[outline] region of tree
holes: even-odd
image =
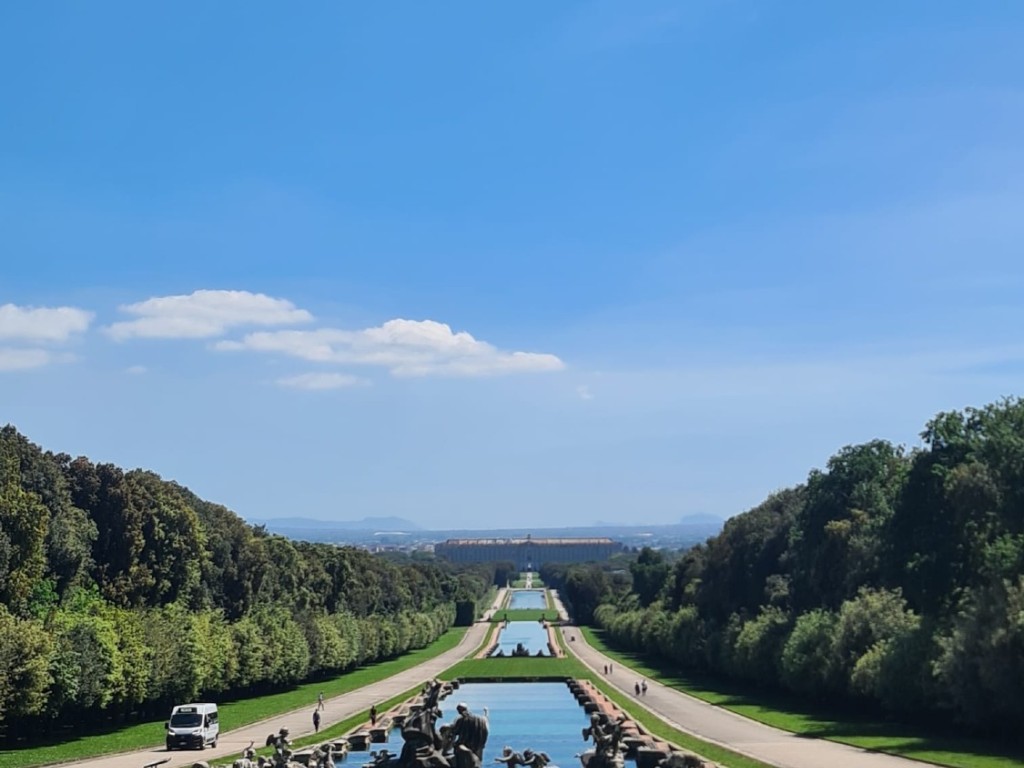
[[[51,647],[50,639],[38,621],[18,618],[10,613],[5,606],[0,605],[0,721],[13,716],[37,715],[43,711],[51,680],[48,663]]]
[[[3,534],[2,550],[6,573],[0,574],[0,600],[20,615],[27,615],[32,594],[36,584],[42,579],[46,569],[45,543],[49,519],[47,511],[36,494],[22,489],[9,459],[0,458],[9,467],[6,472],[0,470],[0,527]]]
[[[780,680],[790,690],[820,699],[842,689],[839,667],[834,651],[835,639],[839,617],[830,611],[818,609],[798,616],[781,652],[779,666]]]
[[[633,590],[638,596],[641,606],[645,607],[654,602],[665,586],[666,580],[670,571],[670,567],[661,552],[644,546],[635,561],[630,564],[630,571],[633,577]]]
[[[905,485],[909,464],[902,449],[880,439],[863,445],[846,447],[829,460],[827,472],[813,471],[808,479],[806,500],[796,520],[791,541],[793,564],[793,594],[796,606],[801,610],[820,606],[834,609],[864,586],[880,586],[883,548],[888,528]]]

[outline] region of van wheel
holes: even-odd
[[[211,743],[212,748],[216,748],[218,743],[218,737],[215,737],[212,742],[212,745]]]

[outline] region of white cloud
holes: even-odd
[[[352,375],[340,373],[325,373],[309,373],[278,379],[276,384],[290,388],[310,390],[326,390],[353,387],[368,384],[366,380]]]
[[[470,377],[522,372],[556,371],[566,367],[559,358],[550,354],[501,350],[464,332],[453,332],[448,325],[430,320],[420,321],[393,319],[380,326],[356,331],[326,328],[309,331],[252,332],[239,341],[222,341],[215,346],[222,350],[246,350],[282,354],[316,362],[352,365],[367,365],[385,367],[394,375],[411,377],[434,375]]]
[[[134,365],[127,368],[125,372],[131,375],[141,375],[146,373],[148,369],[142,365]]]
[[[8,303],[0,307],[0,339],[12,339],[24,341],[45,341],[64,342],[73,334],[87,331],[94,313],[71,307],[21,307]]]
[[[48,351],[39,349],[28,349],[0,348],[0,371],[25,370],[44,366],[52,361],[52,356]]]
[[[208,338],[222,335],[231,328],[246,325],[276,326],[310,322],[313,318],[308,311],[296,308],[290,301],[245,291],[211,290],[198,290],[190,294],[156,297],[133,304],[120,306],[120,311],[138,316],[138,319],[114,323],[106,329],[108,334],[116,340],[132,338]]]

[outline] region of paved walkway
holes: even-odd
[[[919,768],[926,764],[914,760],[876,753],[818,738],[803,737],[767,726],[724,709],[707,703],[649,679],[647,695],[636,697],[634,685],[645,678],[602,654],[587,643],[577,627],[567,626],[562,628],[567,647],[584,663],[616,688],[632,697],[644,707],[674,727],[704,740],[781,768]],[[606,664],[613,664],[614,671],[608,675],[602,674]],[[576,638],[570,643],[568,636]]]
[[[293,739],[313,734],[312,715],[317,703],[314,698],[305,708],[277,716],[221,734],[218,746],[201,751],[167,752],[163,746],[127,753],[106,756],[65,764],[83,768],[138,768],[168,757],[172,759],[161,768],[188,766],[199,760],[224,763],[226,757],[238,754],[253,740],[258,748],[263,746],[268,734],[287,726]],[[342,721],[436,677],[447,668],[467,657],[483,640],[489,627],[486,622],[478,622],[469,628],[456,647],[440,655],[386,679],[326,700],[322,713],[321,730]],[[492,614],[505,598],[505,589],[498,592],[491,610]]]

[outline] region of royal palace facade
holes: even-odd
[[[579,538],[534,538],[529,535],[524,538],[497,538],[451,539],[435,545],[435,554],[452,562],[459,563],[496,562],[511,561],[522,571],[537,570],[542,565],[548,563],[577,563],[606,561],[614,554],[623,550],[622,544],[605,537]]]

